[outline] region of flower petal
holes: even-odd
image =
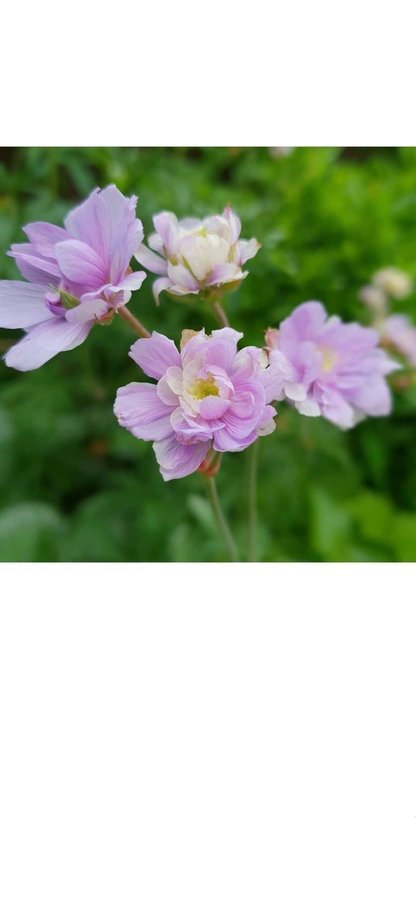
[[[156,305],[159,305],[160,301],[159,299],[160,293],[164,290],[168,290],[172,287],[171,279],[163,277],[156,280],[153,284],[152,289]]]
[[[80,323],[93,322],[107,313],[109,308],[107,303],[103,300],[99,298],[86,300],[75,307],[67,311],[65,317],[67,321]]]
[[[91,328],[91,324],[71,323],[62,318],[52,318],[33,327],[24,338],[9,350],[4,357],[6,365],[21,371],[28,371],[38,368],[60,352],[75,348],[85,340]]]
[[[176,216],[171,212],[164,211],[153,216],[153,223],[156,231],[159,235],[163,243],[167,255],[169,256],[174,252],[175,248],[176,237],[178,230],[178,221]]]
[[[58,285],[60,280],[60,273],[56,261],[50,258],[46,258],[39,254],[34,246],[30,244],[13,244],[7,255],[15,259],[16,264],[21,274],[29,281],[37,284],[54,285]]]
[[[66,279],[76,284],[87,285],[89,289],[97,288],[104,284],[108,279],[106,270],[102,260],[94,249],[81,241],[72,239],[56,245],[56,255],[61,272]]]
[[[170,421],[171,409],[160,400],[155,385],[135,383],[131,383],[118,389],[114,408],[114,412],[120,424],[127,429],[136,437],[145,440],[157,441],[166,438],[173,433]]]
[[[15,281],[0,281],[0,327],[7,328],[28,328],[47,320],[52,316],[45,304],[45,285]]]
[[[248,240],[240,240],[237,246],[240,265],[244,265],[247,260],[253,258],[261,247],[261,244],[254,238]]]
[[[164,480],[167,481],[186,476],[196,471],[206,455],[211,445],[211,441],[205,441],[194,444],[182,444],[174,436],[158,442],[153,445],[156,457],[160,467],[160,471]]]
[[[206,281],[207,286],[217,285],[242,280],[247,277],[248,272],[242,272],[240,267],[233,263],[225,263],[216,265],[213,267]]]
[[[151,272],[156,274],[163,275],[167,274],[168,265],[167,261],[144,245],[143,243],[134,255],[138,262]]]
[[[143,370],[150,377],[159,380],[170,366],[180,366],[180,355],[173,341],[169,339],[165,336],[154,331],[150,338],[143,338],[139,339],[131,346],[129,355]]]

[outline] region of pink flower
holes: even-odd
[[[243,450],[261,435],[270,433],[275,427],[273,420],[276,413],[270,402],[276,391],[276,384],[264,351],[250,346],[237,352],[237,342],[243,335],[231,328],[222,328],[207,336],[203,330],[199,332],[183,332],[180,353],[171,340],[155,331],[149,339],[138,339],[131,348],[130,355],[148,376],[157,380],[157,384],[131,383],[118,390],[114,410],[120,424],[138,438],[152,441],[162,476],[166,481],[186,476],[197,470],[210,449],[221,452]]]
[[[275,395],[275,399],[288,398],[301,414],[311,416],[322,415],[341,428],[351,427],[366,416],[384,416],[391,412],[391,394],[384,376],[400,367],[378,346],[379,336],[375,330],[353,323],[345,324],[336,316],[328,317],[322,304],[312,300],[299,306],[281,325],[279,330],[269,329],[266,335],[271,371],[280,379],[279,390]]]
[[[416,367],[416,329],[408,317],[404,315],[392,315],[383,320],[379,328],[382,341],[404,356],[411,366]]]
[[[85,202],[68,214],[64,228],[42,222],[32,223],[23,229],[29,239],[28,243],[12,245],[10,253],[27,282],[0,281],[0,327],[24,329],[28,334],[7,352],[4,359],[7,365],[23,371],[37,368],[61,351],[73,349],[85,340],[94,323],[109,321],[118,307],[129,302],[131,291],[140,287],[146,275],[142,272],[131,272],[129,264],[143,237],[143,227],[135,212],[137,197],[125,198],[113,184],[101,191],[95,189]]]
[[[136,258],[143,266],[153,273],[163,276],[155,281],[153,288],[155,299],[158,304],[160,291],[165,290],[175,296],[198,294],[200,291],[225,285],[233,286],[246,277],[248,273],[241,270],[247,260],[255,256],[260,246],[256,239],[246,240],[239,240],[241,222],[228,206],[221,215],[212,216],[203,220],[193,219],[178,220],[172,212],[161,212],[153,218],[156,233],[150,236],[149,241],[150,250],[144,244],[137,250]]]

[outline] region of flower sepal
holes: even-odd
[[[215,451],[210,450],[198,468],[198,472],[205,478],[215,477],[218,473],[220,469],[221,463],[221,454]]]

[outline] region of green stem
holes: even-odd
[[[257,543],[256,539],[257,525],[257,472],[258,458],[259,440],[257,439],[250,447],[248,451],[247,462],[247,560],[250,562],[255,562],[257,558]]]
[[[220,302],[216,301],[211,304],[212,305],[212,309],[217,320],[222,327],[229,327],[229,322],[226,314]]]
[[[208,493],[211,501],[212,507],[223,537],[230,558],[232,562],[238,562],[238,553],[236,545],[230,529],[222,510],[217,489],[215,477],[208,477],[206,480]]]

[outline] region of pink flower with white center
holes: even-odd
[[[37,368],[62,351],[71,349],[84,342],[95,322],[107,323],[117,309],[129,301],[132,291],[139,288],[146,276],[144,272],[132,272],[128,265],[143,238],[143,227],[135,212],[137,197],[125,198],[113,184],[103,190],[95,189],[87,200],[67,215],[63,228],[44,222],[31,223],[23,229],[29,240],[28,244],[13,244],[10,253],[26,281],[0,281],[0,327],[24,329],[28,334],[5,354],[6,365],[24,371]]]
[[[267,364],[267,356],[260,348],[250,347],[237,351],[237,343],[243,335],[227,327],[212,332],[208,337],[204,330],[197,332],[184,331],[179,352],[172,340],[156,332],[148,339],[138,339],[131,348],[130,355],[148,376],[157,380],[157,384],[132,383],[118,389],[114,410],[120,424],[131,432],[135,437],[152,442],[161,473],[165,481],[186,476],[197,470],[209,451],[230,452],[242,451],[262,435],[269,433],[275,429],[274,417],[277,413],[269,403],[276,392],[276,380]]]
[[[416,329],[408,317],[404,315],[392,315],[383,320],[380,324],[379,331],[382,342],[404,356],[411,366],[416,368]]]
[[[248,240],[240,240],[241,223],[230,207],[226,207],[222,215],[211,216],[202,220],[188,218],[179,221],[172,212],[162,212],[153,217],[153,221],[156,231],[149,239],[149,249],[143,244],[134,256],[149,271],[162,276],[154,282],[153,291],[157,304],[161,290],[165,290],[175,296],[183,296],[221,287],[225,284],[232,288],[248,275],[241,268],[247,260],[255,256],[261,246],[255,238]]]
[[[350,428],[366,416],[383,416],[391,413],[391,392],[384,376],[401,367],[379,347],[379,336],[376,330],[353,323],[345,324],[336,316],[328,316],[322,304],[312,300],[299,306],[281,325],[279,330],[269,329],[265,336],[269,354],[270,369],[280,380],[279,389],[275,396],[277,400],[286,398],[291,401],[299,412],[308,416],[323,416],[342,428]]]

